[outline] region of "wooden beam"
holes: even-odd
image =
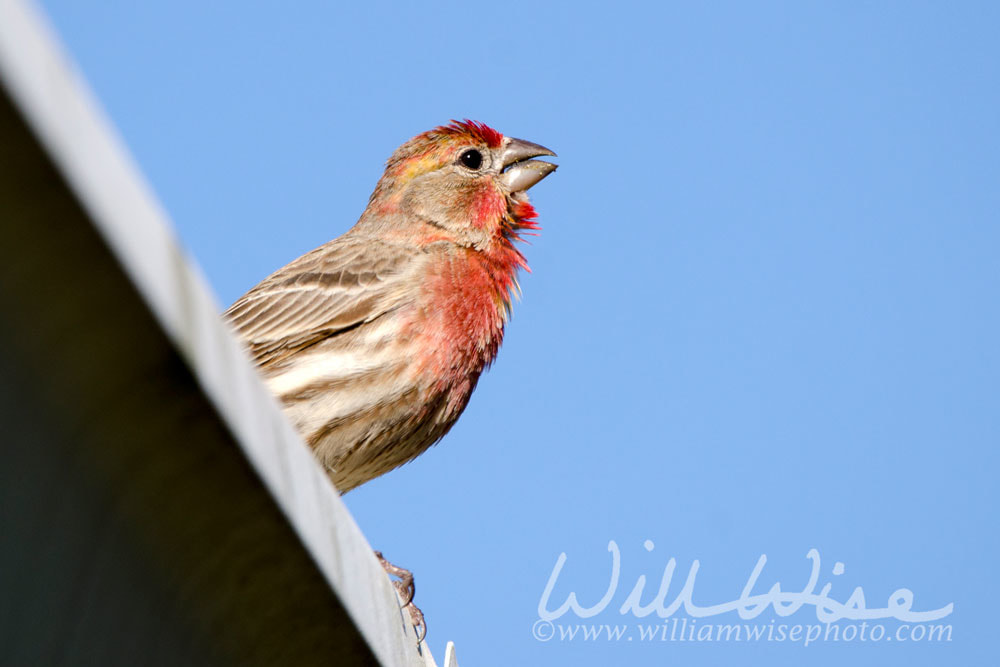
[[[277,665],[434,665],[428,650],[420,648],[394,593],[364,537],[312,455],[290,427],[219,315],[204,281],[179,248],[166,217],[41,17],[23,0],[0,0],[0,327],[0,662],[8,664]],[[445,662],[454,664],[454,649],[449,644]]]

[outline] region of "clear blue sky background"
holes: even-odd
[[[557,150],[561,170],[532,191],[545,230],[526,251],[532,267],[497,364],[483,379],[465,415],[445,440],[419,460],[344,497],[372,544],[415,572],[432,648],[440,660],[446,640],[456,640],[462,665],[755,664],[986,664],[997,655],[997,446],[1000,442],[1000,267],[1000,4],[967,2],[619,4],[615,9],[575,3],[464,4],[115,2],[44,1],[53,22],[169,212],[224,306],[276,267],[346,230],[361,213],[386,157],[409,136],[454,118],[472,118]],[[541,592],[560,552],[569,558],[551,599],[556,607],[571,590],[592,605],[608,586],[612,538],[622,549],[622,583],[613,605],[591,623],[633,623],[616,611],[640,573],[657,582],[670,556],[678,560],[672,600],[693,559],[701,561],[694,601],[707,605],[736,598],[760,554],[769,557],[759,588],[801,589],[809,574],[806,551],[817,548],[838,601],[862,585],[869,607],[884,607],[892,590],[911,588],[920,611],[955,603],[951,643],[714,643],[538,641],[531,636]],[[782,622],[816,623],[806,607]]]

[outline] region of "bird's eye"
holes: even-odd
[[[482,164],[482,155],[477,149],[469,149],[461,154],[460,159],[461,163],[467,168],[475,170],[479,169]]]

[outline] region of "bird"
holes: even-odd
[[[278,398],[287,417],[310,446],[338,491],[343,494],[415,458],[441,439],[462,414],[479,379],[497,356],[519,287],[518,274],[529,267],[517,243],[540,229],[526,191],[557,169],[554,163],[535,158],[557,155],[542,145],[506,136],[478,120],[453,121],[412,137],[391,154],[360,218],[347,232],[281,267],[243,295],[223,315],[242,341],[266,384]],[[388,572],[410,574],[377,556]],[[409,598],[412,603],[412,579],[403,576]]]

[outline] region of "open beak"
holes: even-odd
[[[509,138],[508,142],[501,155],[504,170],[500,177],[500,181],[508,188],[511,193],[527,190],[557,169],[557,165],[547,162],[530,159],[541,156],[557,156],[554,152],[540,145],[519,139]]]

